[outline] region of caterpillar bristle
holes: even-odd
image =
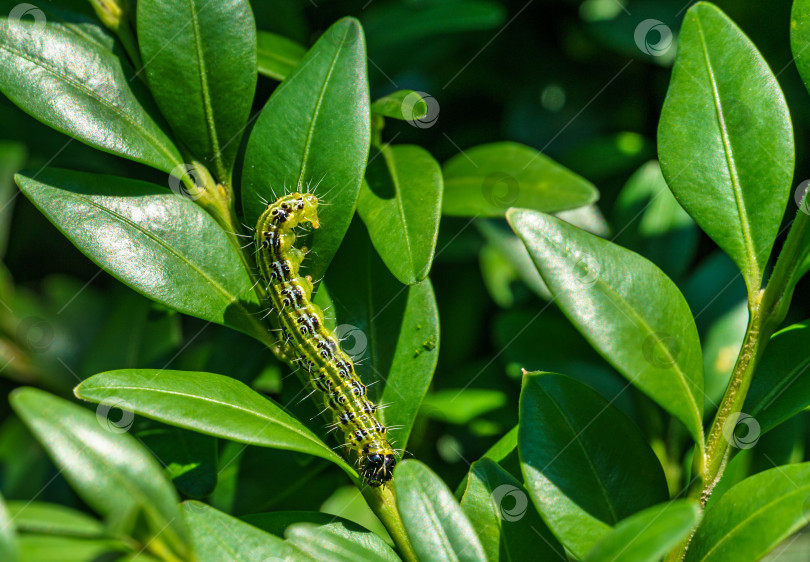
[[[331,411],[333,423],[329,425],[329,433],[340,428],[347,441],[334,448],[350,448],[357,456],[359,471],[364,482],[373,487],[380,486],[391,480],[397,457],[386,437],[389,429],[378,421],[374,414],[379,409],[368,400],[367,389],[379,380],[365,386],[355,372],[356,362],[341,349],[336,334],[326,327],[324,311],[310,301],[313,287],[323,279],[313,282],[310,276],[303,277],[299,274],[306,256],[319,254],[310,248],[296,248],[294,244],[298,227],[304,225],[314,229],[320,226],[317,211],[319,200],[312,192],[318,189],[323,177],[313,188],[309,182],[304,193],[298,192],[285,195],[268,205],[260,217],[255,232],[257,263],[261,275],[267,284],[266,293],[278,315],[283,345],[292,349],[289,364],[298,364],[298,370],[306,371],[314,388],[302,401],[320,391],[324,409],[314,418]]]

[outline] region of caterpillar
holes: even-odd
[[[307,373],[314,392],[318,391],[325,407],[333,413],[333,428],[341,429],[347,441],[346,446],[356,452],[361,476],[369,486],[377,487],[391,480],[397,457],[386,437],[387,429],[375,416],[378,408],[367,396],[367,390],[357,375],[353,363],[346,353],[341,350],[338,337],[326,326],[323,311],[311,301],[313,282],[310,276],[299,276],[299,269],[306,252],[294,246],[296,237],[292,230],[306,222],[316,229],[320,226],[317,214],[318,198],[314,194],[297,192],[285,195],[269,204],[259,218],[255,231],[259,272],[267,285],[267,293],[274,309],[278,311],[282,340],[291,351],[291,363],[298,362]]]

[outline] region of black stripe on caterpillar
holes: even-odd
[[[274,309],[278,311],[283,342],[308,375],[311,384],[319,394],[324,405],[332,412],[334,424],[345,434],[347,447],[356,452],[363,481],[374,488],[391,480],[397,460],[396,454],[386,437],[387,428],[376,419],[377,406],[367,398],[367,390],[355,372],[354,365],[348,355],[341,350],[337,336],[325,324],[323,311],[311,301],[313,286],[311,277],[298,275],[305,253],[293,245],[296,238],[293,229],[307,222],[314,228],[319,228],[317,209],[320,200],[313,194],[293,193],[283,196],[269,204],[258,220],[255,232],[258,268],[267,286],[267,293]]]

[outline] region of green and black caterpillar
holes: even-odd
[[[332,412],[334,425],[345,433],[347,447],[356,452],[362,478],[370,486],[377,487],[391,480],[397,457],[386,437],[387,428],[376,419],[377,406],[367,398],[367,390],[357,375],[352,360],[340,349],[338,337],[325,325],[323,310],[311,301],[313,282],[310,276],[301,277],[298,271],[306,253],[293,245],[297,236],[292,231],[303,223],[310,223],[313,228],[319,228],[317,209],[320,200],[313,194],[297,192],[283,196],[269,204],[258,220],[255,235],[259,271],[267,285],[267,292],[274,308],[279,312],[282,340],[292,350],[293,362],[298,362],[309,376],[309,381],[320,394],[324,405]]]

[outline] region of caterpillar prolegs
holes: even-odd
[[[299,276],[299,267],[306,253],[294,246],[296,237],[292,230],[303,223],[310,223],[314,229],[320,228],[317,213],[318,199],[314,194],[292,193],[281,197],[269,205],[259,218],[255,232],[257,248],[257,263],[261,274],[268,286],[268,294],[273,306],[279,313],[283,340],[294,350],[295,359],[309,375],[310,384],[319,392],[325,406],[332,412],[334,425],[342,430],[347,440],[347,445],[357,453],[362,478],[369,485],[375,487],[391,480],[397,459],[395,452],[385,436],[386,428],[376,418],[377,406],[367,398],[367,391],[357,375],[351,360],[340,348],[337,336],[325,325],[323,311],[311,301],[313,287],[312,278]]]

